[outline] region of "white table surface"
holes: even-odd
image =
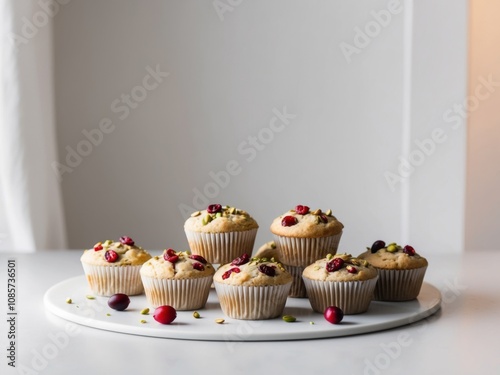
[[[32,254],[0,254],[0,283],[3,307],[0,331],[2,354],[0,364],[0,374],[178,374],[212,373],[216,375],[231,374],[309,374],[317,373],[348,374],[500,374],[500,272],[493,272],[500,263],[500,251],[482,252],[468,252],[458,255],[425,255],[430,263],[425,280],[442,291],[442,309],[430,317],[414,324],[384,331],[354,336],[325,339],[265,342],[228,342],[179,340],[145,337],[104,331],[80,325],[56,347],[52,338],[61,336],[70,323],[46,311],[42,302],[45,291],[58,282],[83,273],[79,260],[81,251],[68,250],[64,251],[45,251]],[[7,259],[17,259],[17,317],[16,370],[7,366]]]

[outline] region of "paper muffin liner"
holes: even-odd
[[[225,284],[214,281],[216,291],[223,313],[231,318],[243,320],[262,320],[275,318],[281,315],[285,306],[288,294],[292,283],[290,282],[282,285],[264,286],[242,286]]]
[[[420,268],[404,270],[392,270],[378,269],[379,278],[374,293],[374,299],[380,301],[406,301],[414,299],[419,295],[427,267],[425,266]]]
[[[290,287],[289,297],[298,298],[307,298],[307,292],[305,288],[304,282],[302,278],[302,274],[305,267],[301,266],[296,266],[284,265],[288,272],[293,276],[293,280],[291,288]]]
[[[196,232],[185,230],[185,232],[192,254],[197,254],[202,256],[209,262],[213,264],[223,264],[228,263],[244,253],[252,254],[258,227],[250,230],[234,232],[216,233],[210,233]]]
[[[280,260],[285,264],[293,266],[307,266],[324,257],[329,253],[335,255],[337,251],[342,234],[342,230],[340,233],[332,236],[313,238],[301,238],[280,236],[275,234],[273,234],[275,242],[280,253]]]
[[[212,274],[211,276],[189,279],[161,279],[152,277],[142,276],[142,280],[147,300],[150,306],[154,308],[164,305],[169,305],[180,311],[200,309],[204,307],[208,298],[213,278]]]
[[[345,315],[359,314],[367,311],[372,300],[378,277],[369,280],[351,281],[331,281],[313,280],[303,277],[304,282],[310,302],[311,306],[315,312],[323,314],[325,310],[328,306],[336,306],[340,308]]]
[[[142,294],[144,290],[140,275],[140,270],[142,265],[121,265],[123,266],[113,265],[104,266],[92,265],[82,262],[82,264],[89,286],[93,293],[100,296],[110,296],[117,293],[121,293],[129,295],[128,296]]]

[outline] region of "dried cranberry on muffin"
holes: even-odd
[[[136,245],[134,241],[128,236],[123,236],[117,241],[108,240],[96,243],[93,248],[85,250],[80,259],[89,285],[93,293],[103,296],[109,296],[117,293],[121,293],[129,295],[135,295],[143,293],[143,287],[139,273],[142,264],[151,258],[151,255],[141,247]]]
[[[382,301],[405,301],[414,299],[419,295],[420,291],[428,264],[427,259],[417,253],[411,245],[402,246],[394,242],[387,244],[382,240],[378,240],[373,243],[371,247],[367,247],[367,251],[359,255],[359,258],[367,260],[371,264],[379,271],[379,279],[375,291],[374,299]]]
[[[213,266],[206,259],[199,255],[194,255],[187,251],[181,251],[177,252],[172,249],[166,249],[161,256],[156,256],[145,262],[141,268],[140,273],[145,290],[147,300],[150,305],[155,308],[163,305],[169,305],[178,310],[191,310],[203,308],[207,300],[215,271]]]
[[[251,257],[245,252],[230,263],[220,266],[214,276],[214,284],[221,308],[225,315],[235,319],[256,320],[270,319],[280,316],[284,308],[292,281],[292,277],[281,263],[274,259]]]
[[[184,230],[192,253],[201,255],[213,264],[221,264],[229,262],[242,253],[252,253],[258,228],[259,227],[255,219],[251,217],[249,213],[244,210],[234,207],[217,204],[211,204],[205,210],[193,212],[184,224]]]

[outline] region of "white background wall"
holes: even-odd
[[[272,238],[268,228],[273,218],[299,203],[331,210],[346,226],[339,250],[357,254],[377,239],[411,243],[420,251],[460,251],[463,247],[465,144],[465,130],[450,131],[443,115],[454,103],[464,100],[466,85],[466,0],[420,1],[412,13],[412,2],[382,1],[221,1],[236,4],[220,16],[211,1],[108,1],[72,0],[55,18],[55,68],[59,162],[69,167],[61,176],[70,247],[84,249],[97,241],[127,234],[148,249],[187,248],[180,204],[196,209],[195,191],[213,187],[211,174],[226,169],[228,162],[237,163],[237,171],[210,201],[233,205],[248,210],[261,224],[256,246]],[[448,137],[423,159],[401,182],[387,183],[388,173],[400,177],[401,157],[408,158],[417,147],[415,142],[431,138],[435,127],[443,128]],[[267,130],[277,109],[295,115],[280,133]],[[149,67],[170,73],[151,91],[142,89]],[[90,150],[83,131],[97,129],[103,120],[108,132]],[[122,95],[147,95],[127,114],[122,106]],[[347,43],[358,50],[346,59]],[[250,137],[257,137],[261,146],[251,146]],[[361,32],[371,33],[372,37],[361,37]],[[87,154],[76,158],[74,152]]]

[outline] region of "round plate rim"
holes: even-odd
[[[279,318],[267,320],[239,320],[226,317],[218,304],[215,290],[211,290],[207,306],[199,311],[203,319],[195,319],[192,315],[192,311],[178,311],[176,320],[171,325],[162,325],[156,322],[151,315],[141,315],[140,310],[147,306],[145,295],[131,296],[131,304],[126,311],[118,312],[107,307],[107,297],[96,297],[90,300],[85,297],[90,294],[84,274],[61,281],[49,288],[44,295],[44,304],[46,309],[53,314],[68,321],[97,329],[135,335],[172,339],[215,341],[281,341],[343,337],[381,331],[410,324],[426,318],[435,313],[441,308],[441,292],[431,284],[424,282],[419,295],[415,300],[403,302],[388,302],[372,301],[369,309],[366,313],[354,315],[346,315],[341,324],[333,325],[327,322],[322,315],[313,312],[307,298],[288,298],[283,315],[287,314],[294,315],[298,320],[293,323],[288,323]],[[78,297],[70,304],[66,303],[66,298],[72,298],[71,294]],[[224,324],[215,323],[215,318],[224,318]],[[146,324],[141,323],[142,318],[148,320]]]

